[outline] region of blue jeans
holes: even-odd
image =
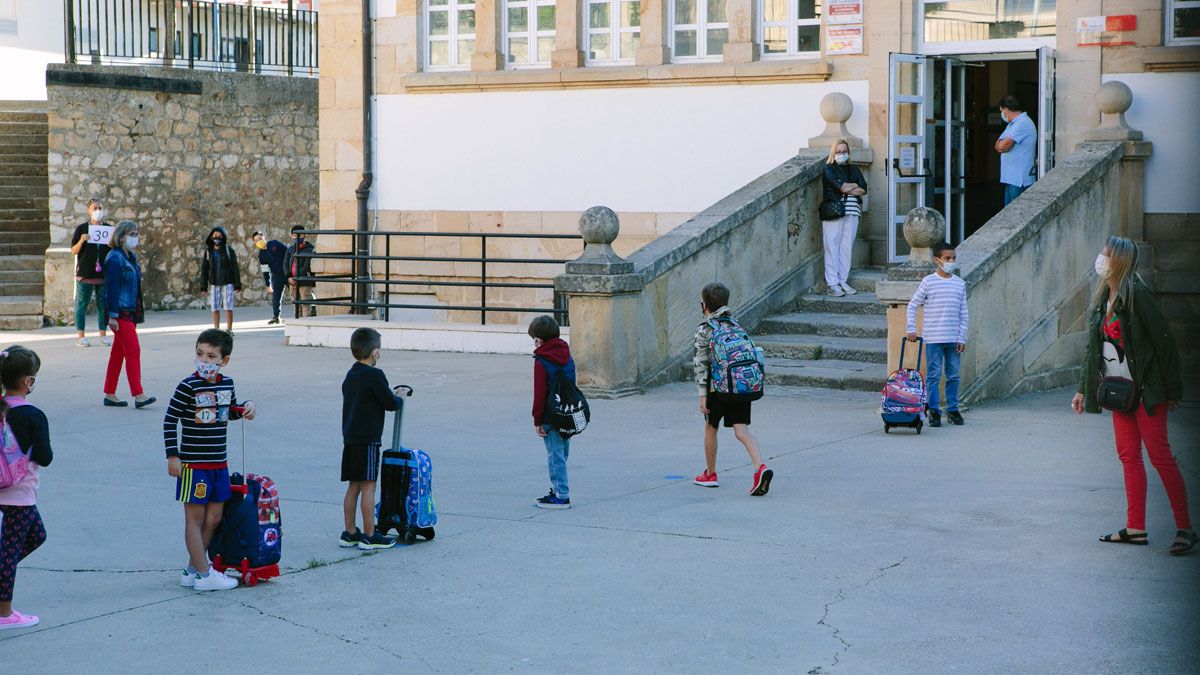
[[[286,283],[282,280],[276,280],[273,274],[270,279],[271,299],[271,304],[274,318],[280,317],[281,307],[281,299]]]
[[[85,331],[88,304],[94,295],[98,316],[98,328],[105,332],[108,327],[108,320],[105,303],[105,288],[103,284],[97,285],[76,281],[74,314],[76,331]]]
[[[930,411],[940,411],[939,402],[939,387],[944,372],[945,378],[946,407],[947,411],[957,411],[959,407],[958,398],[960,355],[957,351],[957,343],[939,343],[937,344],[926,344],[926,351],[928,378],[927,382],[928,394],[928,407]]]
[[[567,460],[569,456],[569,438],[565,438],[548,425],[543,425],[543,429],[548,433],[544,438],[547,454],[549,477],[556,496],[565,499],[569,498],[569,493],[567,469]]]
[[[1007,206],[1025,191],[1030,186],[1017,186],[1005,183],[1004,186],[1005,189],[1004,194],[1004,205]]]

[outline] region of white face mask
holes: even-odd
[[[1102,253],[1097,256],[1094,264],[1094,268],[1097,274],[1100,278],[1105,279],[1110,275],[1110,260],[1108,256]]]
[[[97,209],[92,212],[91,218],[93,222],[99,223],[104,219],[105,215],[105,211],[102,209]]]
[[[957,261],[950,261],[948,262],[942,262],[941,265],[943,271],[948,274],[954,274],[958,271],[959,267]]]
[[[134,249],[138,246],[140,241],[138,235],[128,235],[125,240],[125,247],[129,249]]]
[[[201,378],[208,380],[214,379],[217,375],[221,367],[220,363],[207,363],[197,358],[194,363],[196,372]]]
[[[843,153],[835,154],[834,159],[837,164],[845,164],[849,158],[849,154]]]

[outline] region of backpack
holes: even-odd
[[[709,340],[710,356],[710,395],[724,400],[753,401],[763,397],[765,382],[765,367],[763,351],[755,345],[746,331],[733,318],[722,316],[707,321],[712,330]]]
[[[548,384],[542,423],[549,425],[565,438],[578,434],[584,431],[590,421],[590,407],[585,397],[572,380],[564,375],[565,368],[542,358],[538,359],[547,372]]]
[[[6,416],[0,424],[0,490],[12,487],[21,481],[31,470],[31,462],[30,455],[25,453],[21,448],[10,425]],[[6,397],[5,402],[12,408],[20,407],[29,404],[23,398],[13,397]]]

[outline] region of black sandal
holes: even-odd
[[[1114,534],[1108,534],[1101,537],[1099,541],[1109,543],[1121,543],[1137,545],[1148,545],[1148,534],[1144,532],[1140,533],[1131,534],[1123,527],[1117,534],[1119,538],[1114,538]]]
[[[1173,543],[1168,552],[1172,555],[1182,555],[1192,550],[1200,541],[1200,537],[1194,531],[1178,530],[1176,536],[1177,541]],[[1185,543],[1177,540],[1182,537],[1187,540]]]

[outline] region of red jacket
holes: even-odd
[[[545,342],[534,350],[535,361],[534,366],[534,388],[532,412],[534,424],[540,426],[542,422],[544,407],[548,392],[548,374],[539,359],[543,358],[553,363],[564,367],[564,373],[574,381],[574,368],[568,343],[559,338],[554,338]]]

